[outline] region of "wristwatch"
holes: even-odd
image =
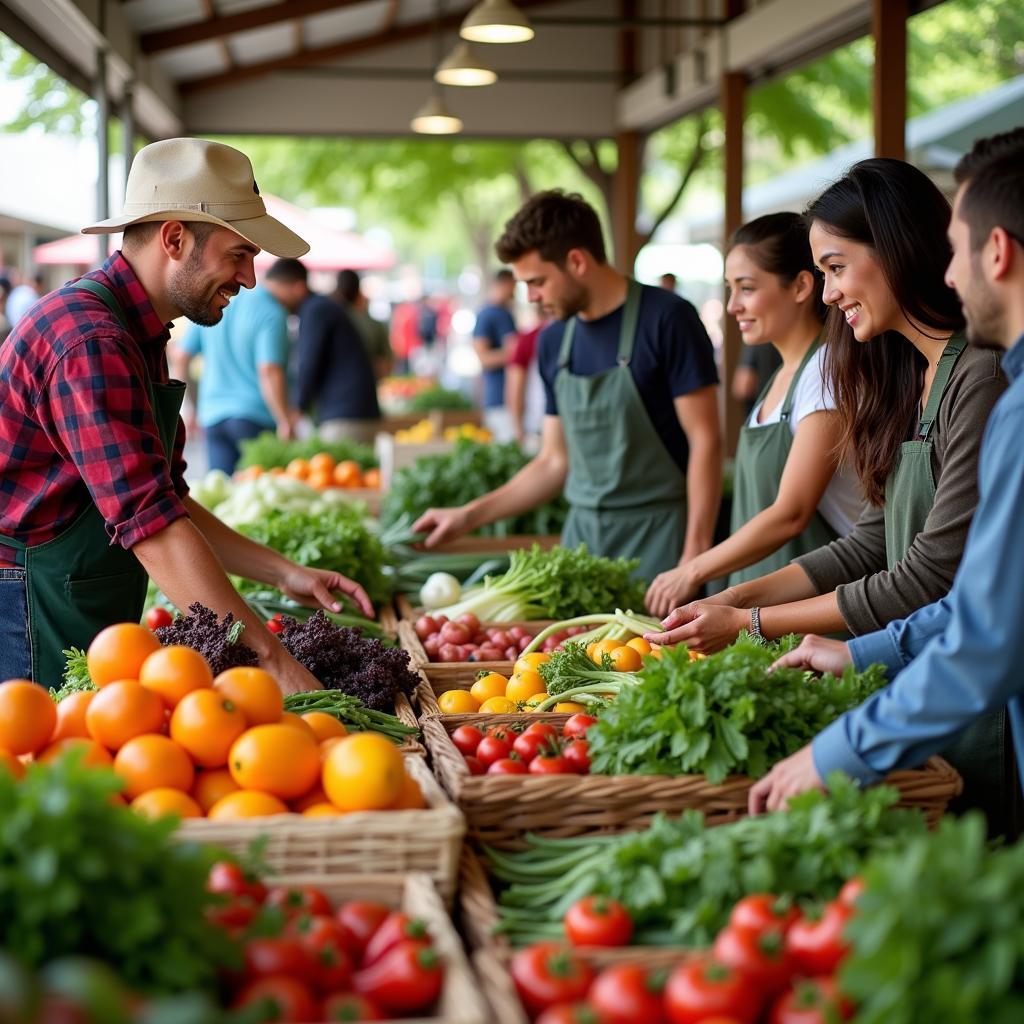
[[[750,610],[750,627],[749,632],[751,637],[757,642],[763,644],[767,642],[761,632],[760,619],[760,607],[752,607]]]

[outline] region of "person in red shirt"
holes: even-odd
[[[122,215],[84,229],[88,233],[124,232],[123,246],[98,270],[40,298],[0,350],[0,678],[24,677],[45,685],[60,685],[65,647],[85,647],[105,625],[141,618],[149,576],[180,609],[197,601],[223,615],[229,612],[246,625],[245,637],[286,693],[319,688],[317,680],[294,660],[241,599],[225,574],[229,572],[271,584],[301,602],[339,609],[334,591],[347,592],[369,613],[373,611],[362,588],[339,574],[303,568],[234,532],[190,498],[184,478],[184,427],[179,415],[184,384],[169,379],[166,355],[169,321],[183,315],[202,325],[217,324],[234,294],[255,284],[253,257],[263,248],[280,255],[303,255],[307,243],[267,214],[247,156],[230,147],[197,139],[171,139],[144,147],[133,162]]]

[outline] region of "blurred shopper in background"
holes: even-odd
[[[675,293],[677,290],[677,277],[674,273],[666,272],[660,276],[659,281],[660,287],[668,291]]]
[[[388,326],[370,316],[368,309],[368,299],[361,289],[359,275],[355,270],[346,269],[339,272],[336,291],[329,296],[341,305],[359,333],[369,355],[376,380],[390,375],[394,365],[394,357],[389,339]]]
[[[485,423],[499,441],[508,440],[514,433],[505,401],[506,368],[519,340],[514,318],[511,311],[515,287],[515,279],[511,270],[504,268],[495,273],[488,291],[488,303],[479,311],[473,333],[473,345],[482,367],[483,395],[482,401]]]
[[[227,308],[219,322],[212,326],[192,325],[171,356],[173,376],[189,382],[191,361],[202,355],[203,364],[196,405],[197,420],[205,431],[209,468],[233,473],[240,456],[239,442],[273,429],[282,440],[292,439],[299,412],[289,406],[286,374],[289,348],[286,310],[265,287],[258,285],[251,290],[242,289]]]
[[[545,408],[544,386],[539,373],[536,355],[539,335],[549,322],[537,303],[537,323],[520,333],[506,368],[505,394],[513,438],[520,442],[540,434]]]
[[[6,318],[13,329],[29,309],[45,293],[45,282],[42,274],[36,271],[15,287],[11,291],[6,300],[5,308]]]
[[[12,290],[11,280],[6,275],[0,275],[0,343],[11,333],[12,325],[8,319],[5,312],[7,300]]]
[[[313,417],[323,440],[333,441],[345,438],[371,444],[381,423],[374,373],[367,351],[353,322],[337,302],[309,290],[306,267],[298,259],[279,259],[268,269],[265,286],[285,308],[299,316],[297,402],[300,411]]]
[[[422,345],[418,325],[418,305],[410,302],[404,302],[394,307],[390,322],[390,342],[394,360],[394,371],[401,376],[410,372],[410,362],[413,355]]]
[[[755,345],[743,343],[738,362],[731,381],[731,392],[733,397],[744,405],[747,417],[753,411],[759,396],[782,364],[782,359],[773,345]]]

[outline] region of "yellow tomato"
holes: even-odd
[[[538,711],[540,706],[548,697],[547,692],[542,692],[532,696],[521,702],[521,706],[524,712],[533,713]]]
[[[508,680],[503,676],[497,673],[486,673],[480,675],[471,687],[470,692],[473,697],[481,705],[491,697],[505,696]]]
[[[621,646],[616,648],[609,653],[615,671],[634,672],[642,668],[642,658],[640,653],[628,646]]]
[[[515,663],[513,671],[517,674],[525,670],[531,670],[536,671],[540,665],[550,660],[550,654],[542,652],[532,652],[532,653],[521,655]]]
[[[442,714],[454,714],[475,713],[480,710],[480,704],[468,690],[447,690],[438,697],[438,704]]]
[[[591,656],[591,660],[599,667],[602,663],[602,655],[605,654],[611,655],[611,653],[624,645],[618,640],[605,639],[597,643]]]
[[[567,714],[584,713],[587,711],[587,707],[580,703],[572,701],[565,701],[557,703],[553,710],[557,713],[569,713]]]
[[[510,714],[518,711],[517,705],[511,700],[503,696],[496,696],[490,698],[481,705],[479,709],[480,713],[493,714]]]
[[[648,641],[642,637],[637,636],[627,642],[626,646],[635,650],[642,656],[651,653],[652,647]]]
[[[511,677],[505,692],[505,696],[514,703],[518,703],[545,691],[546,687],[545,681],[539,672],[528,669],[524,669]]]

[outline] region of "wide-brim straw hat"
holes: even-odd
[[[178,138],[155,142],[144,147],[134,158],[128,178],[124,205],[120,215],[83,228],[82,233],[101,234],[118,232],[133,224],[174,220],[214,223],[230,229],[249,242],[278,257],[298,258],[310,251],[308,243],[278,220],[268,215],[256,183],[251,163],[245,154],[227,145],[199,139]]]

